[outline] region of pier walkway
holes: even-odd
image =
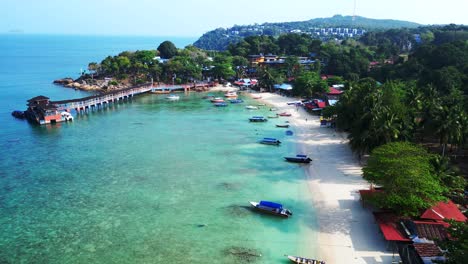
[[[95,95],[82,98],[66,100],[56,101],[50,101],[50,105],[51,104],[55,105],[60,111],[65,111],[69,112],[74,109],[78,114],[82,111],[92,110],[97,109],[104,107],[109,104],[129,99],[136,95],[149,92],[171,92],[177,90],[190,91],[190,86],[186,85],[162,85],[154,86],[149,83],[128,88]]]

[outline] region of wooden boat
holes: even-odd
[[[306,155],[298,154],[294,157],[284,157],[285,160],[290,162],[299,163],[309,163],[313,160]]]
[[[325,261],[323,261],[307,258],[295,256],[289,256],[291,255],[287,256],[289,260],[295,263],[302,264],[326,264]]]
[[[287,124],[276,124],[276,127],[283,128],[289,128],[289,125]]]
[[[267,201],[254,202],[250,201],[250,204],[256,209],[262,212],[274,215],[288,218],[286,217],[292,216],[292,212],[290,210],[283,208],[282,204],[277,203],[273,202]]]
[[[269,145],[280,145],[281,143],[282,142],[275,138],[264,138],[260,140],[259,143]]]
[[[219,107],[226,107],[229,105],[225,102],[220,102],[218,103],[214,103],[214,106]]]
[[[248,121],[253,122],[267,122],[268,120],[268,119],[262,116],[254,116],[248,119],[250,120]]]
[[[289,116],[293,115],[290,113],[284,112],[277,115],[281,116]]]
[[[255,110],[260,109],[256,106],[253,106],[249,105],[244,108],[251,110]]]

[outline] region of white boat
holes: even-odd
[[[167,97],[166,98],[166,99],[171,101],[175,101],[180,99],[180,96],[172,94]]]
[[[62,120],[67,121],[73,121],[73,117],[69,112],[63,111],[65,112],[61,112],[61,114]]]
[[[260,109],[256,106],[249,105],[244,108],[251,110],[255,110]]]

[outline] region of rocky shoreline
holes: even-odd
[[[53,81],[53,84],[59,85],[64,87],[71,88],[78,90],[93,91],[106,91],[124,89],[133,86],[129,83],[124,81],[118,82],[111,78],[98,79],[94,78],[87,78],[81,77],[77,79],[74,79],[70,77],[67,77],[59,79]]]

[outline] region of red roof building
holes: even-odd
[[[436,240],[440,241],[448,239],[448,234],[446,230],[447,225],[446,224],[446,223],[435,222],[423,221],[412,221],[415,225],[418,237],[420,238],[424,238],[430,240]]]
[[[398,225],[399,218],[394,215],[390,213],[380,212],[373,212],[376,221],[379,226],[380,229],[384,236],[384,237],[387,241],[404,242],[409,242],[411,241],[400,229]]]
[[[428,209],[422,214],[420,218],[424,219],[428,219],[436,221],[443,221],[446,219],[452,219],[456,221],[462,222],[466,222],[467,220],[466,216],[464,216],[458,208],[453,202],[449,200],[446,204],[446,202],[439,202],[435,205],[432,207]]]
[[[340,95],[344,92],[333,87],[329,87],[330,90],[331,91],[326,94],[331,95]]]

